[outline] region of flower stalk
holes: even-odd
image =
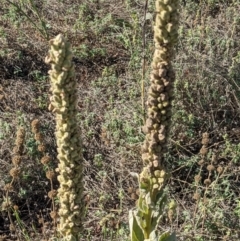
[[[56,134],[58,157],[59,163],[57,171],[59,172],[58,179],[60,186],[58,190],[58,196],[60,204],[59,212],[58,213],[60,221],[58,228],[60,235],[64,237],[64,240],[74,241],[78,240],[79,234],[82,228],[82,221],[84,209],[83,200],[83,184],[82,180],[83,174],[83,167],[82,146],[80,136],[80,131],[77,125],[77,112],[76,103],[77,99],[76,90],[76,83],[74,67],[72,63],[72,54],[70,45],[62,35],[59,35],[50,41],[50,48],[48,57],[46,57],[46,63],[51,64],[51,69],[49,72],[51,83],[51,89],[52,95],[50,99],[51,101],[49,108],[56,116]]]
[[[155,50],[151,67],[152,69],[150,79],[151,83],[148,91],[147,108],[147,116],[143,131],[145,134],[145,140],[142,146],[142,158],[144,165],[143,169],[138,178],[140,191],[139,199],[135,210],[130,211],[130,228],[132,241],[160,241],[175,240],[175,235],[167,232],[158,237],[156,230],[158,224],[166,209],[167,203],[167,198],[164,192],[165,183],[169,176],[164,167],[164,154],[168,148],[166,147],[170,129],[172,112],[171,111],[174,92],[173,88],[174,84],[175,76],[171,63],[174,56],[174,52],[173,48],[177,41],[178,20],[179,16],[178,11],[179,0],[156,0],[156,18],[154,28],[154,36]],[[172,201],[169,206],[170,211],[175,208],[175,205]]]

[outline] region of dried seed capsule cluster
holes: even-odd
[[[22,156],[24,152],[25,133],[25,129],[23,127],[19,127],[17,131],[15,143],[15,145],[13,149],[13,154],[12,161],[13,167],[9,172],[9,174],[12,178],[11,182],[7,183],[4,187],[4,191],[6,192],[5,199],[2,203],[1,206],[2,210],[8,210],[11,208],[13,208],[16,212],[17,210],[17,205],[13,205],[13,204],[11,201],[9,193],[14,191],[14,187],[13,185],[14,181],[20,177],[21,171],[20,165],[22,161]],[[10,227],[14,228],[13,223],[11,223]]]
[[[200,193],[199,192],[199,184],[202,182],[205,186],[205,191],[211,185],[212,181],[212,179],[211,181],[214,172],[217,171],[219,174],[222,170],[222,168],[220,165],[216,170],[216,165],[218,160],[217,153],[212,153],[212,157],[210,160],[209,155],[210,155],[209,148],[210,139],[209,137],[209,133],[206,132],[202,134],[202,140],[201,142],[202,146],[199,153],[201,157],[201,159],[198,163],[200,167],[200,169],[199,174],[195,176],[196,191],[193,196],[193,199],[199,200],[201,197]],[[201,175],[203,170],[207,170],[208,172],[207,178],[205,173],[205,178],[201,177],[203,176]]]
[[[173,84],[175,79],[175,75],[171,65],[171,61],[173,57],[173,46],[177,40],[178,16],[177,7],[178,9],[178,0],[158,0],[156,3],[156,8],[157,14],[154,29],[155,50],[153,58],[151,75],[150,79],[151,83],[148,93],[147,108],[147,118],[143,130],[146,136],[142,149],[142,158],[145,164],[148,164],[154,168],[151,169],[158,169],[162,164],[163,153],[166,151],[166,144],[169,132],[169,129],[171,121],[171,104],[174,92],[173,89]]]
[[[17,134],[15,142],[15,146],[13,150],[13,154],[12,162],[14,166],[10,171],[10,176],[14,179],[18,178],[21,172],[20,169],[20,165],[22,160],[22,156],[24,148],[25,134],[25,129],[22,127],[20,127],[17,132]]]
[[[57,194],[57,191],[53,189],[53,178],[55,177],[55,173],[49,165],[52,159],[46,152],[46,143],[44,142],[44,138],[42,133],[41,132],[41,128],[39,119],[34,119],[31,123],[32,131],[34,135],[34,137],[38,145],[38,151],[43,155],[41,159],[41,163],[47,168],[46,176],[50,183],[51,191],[49,191],[48,196],[51,199],[52,203],[52,212],[55,212],[55,206],[54,199]],[[54,225],[56,223],[56,215],[50,215],[50,216],[55,218],[53,221],[54,221]]]
[[[58,229],[63,236],[69,240],[76,240],[78,234],[82,227],[83,209],[84,205],[82,196],[83,190],[82,178],[83,168],[82,161],[83,163],[80,133],[77,124],[77,120],[76,116],[77,112],[76,107],[76,84],[74,67],[72,63],[72,53],[70,47],[70,45],[62,35],[59,35],[50,41],[50,50],[46,62],[52,65],[49,73],[51,81],[51,89],[52,95],[50,99],[51,101],[49,108],[56,116],[56,137],[58,149],[58,155],[59,163],[58,168],[59,174],[58,179],[60,183],[60,187],[58,190],[58,195],[60,203],[59,215],[60,221]]]
[[[130,212],[131,216],[135,216],[135,220],[141,220],[132,223],[132,231],[138,232],[137,226],[140,226],[146,240],[150,240],[150,236],[155,236],[153,234],[157,229],[157,225],[163,213],[164,208],[167,203],[167,197],[164,192],[164,187],[169,174],[164,171],[163,164],[163,155],[166,150],[167,138],[168,138],[171,119],[171,106],[174,92],[173,87],[175,76],[171,63],[173,56],[173,46],[177,40],[178,16],[178,8],[179,0],[156,0],[156,19],[154,29],[154,34],[155,50],[152,63],[152,69],[150,79],[150,86],[148,91],[147,108],[147,116],[143,131],[146,135],[145,140],[142,146],[142,157],[144,164],[143,170],[139,176],[139,198],[137,202],[137,210]],[[169,220],[173,221],[174,205],[169,207]],[[160,209],[159,205],[160,202],[164,204]]]

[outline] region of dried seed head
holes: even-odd
[[[13,208],[16,212],[17,211],[19,210],[19,207],[16,205],[14,205]]]
[[[57,196],[57,190],[53,190],[55,189],[52,190],[48,192],[48,196],[51,200],[52,199]]]
[[[44,165],[46,165],[51,161],[51,157],[49,156],[43,156],[41,159],[41,163]]]
[[[205,179],[204,182],[205,185],[208,186],[211,184],[211,180],[208,178],[209,179]]]
[[[131,195],[130,195],[132,200],[134,200],[138,199],[138,195],[135,193],[131,193]]]
[[[13,154],[17,155],[21,154],[23,149],[22,146],[15,146],[13,149]]]
[[[198,163],[198,165],[203,166],[205,162],[204,159],[201,159]]]
[[[12,158],[12,162],[14,166],[17,166],[21,164],[21,161],[22,159],[20,155],[17,155]]]
[[[52,180],[53,179],[55,175],[54,171],[47,171],[46,174],[47,179]]]
[[[11,169],[9,173],[11,177],[12,176],[14,178],[18,178],[20,174],[20,168],[15,167]]]
[[[25,129],[22,127],[20,127],[17,132],[17,139],[18,139],[21,140],[19,139],[24,140],[25,138]]]
[[[57,217],[58,216],[56,211],[51,211],[50,215],[53,220],[55,220]]]
[[[210,172],[216,169],[215,168],[215,167],[211,164],[207,166],[207,170]]]
[[[46,146],[42,144],[38,145],[38,151],[41,152],[45,152],[46,150]]]
[[[13,150],[13,153],[16,154],[20,154],[20,156],[23,152],[24,148],[23,143],[25,141],[21,140],[16,140],[16,144],[15,142],[16,145]]]
[[[207,146],[209,143],[209,135],[206,131],[206,133],[203,133],[202,136],[202,145],[203,145]]]
[[[41,142],[43,141],[43,137],[41,133],[40,132],[36,132],[38,133],[35,133],[34,137],[36,141]]]
[[[223,167],[222,166],[218,166],[217,171],[220,175],[223,171]]]
[[[39,132],[39,120],[37,119],[35,119],[31,122],[32,132],[36,134],[37,133]]]
[[[8,192],[10,192],[14,190],[14,189],[11,183],[7,183],[4,187],[4,190]]]
[[[207,150],[206,146],[203,145],[201,149],[200,148],[200,153],[203,157],[204,156],[208,153],[208,148]]]
[[[193,196],[194,201],[195,200],[199,200],[201,196],[198,192],[195,192]]]
[[[212,163],[216,164],[217,162],[217,155],[214,153],[213,152],[212,159]]]
[[[194,178],[196,183],[197,183],[201,180],[201,176],[200,175],[196,175],[195,178]]]
[[[14,148],[14,153],[17,154],[22,154],[24,146],[22,145],[24,145],[25,137],[25,129],[21,127],[20,127],[17,132],[17,136],[15,142],[16,148]]]

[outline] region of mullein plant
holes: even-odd
[[[165,171],[164,164],[164,153],[166,153],[166,148],[171,122],[171,109],[174,92],[173,88],[174,86],[175,75],[171,63],[174,56],[174,50],[173,48],[177,41],[178,33],[177,34],[179,17],[178,10],[179,0],[156,0],[156,16],[154,28],[154,36],[155,50],[151,67],[150,85],[148,93],[147,106],[147,116],[143,131],[145,134],[145,140],[142,146],[142,158],[144,165],[142,172],[138,176],[140,195],[135,209],[131,210],[129,219],[130,223],[130,231],[131,241],[171,241],[176,240],[175,234],[166,232],[160,236],[157,231],[157,226],[160,220],[168,208],[168,214],[170,222],[176,205],[173,201],[169,203],[164,190],[165,184],[170,175]]]
[[[59,218],[58,232],[64,240],[73,241],[79,240],[79,234],[82,228],[82,222],[84,210],[83,193],[83,184],[82,180],[83,174],[83,167],[82,146],[80,136],[80,131],[77,124],[77,111],[76,104],[77,100],[75,72],[72,62],[72,57],[71,46],[62,35],[59,35],[50,41],[50,48],[46,63],[51,64],[51,70],[49,71],[52,95],[50,99],[51,101],[48,109],[56,115],[56,132],[55,132],[57,144],[58,158],[59,162],[57,170],[59,172],[58,179],[60,186],[58,190],[58,196],[60,207],[58,212]]]

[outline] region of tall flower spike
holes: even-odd
[[[150,79],[151,84],[148,92],[147,107],[147,118],[143,130],[146,135],[145,140],[142,146],[142,158],[145,165],[142,172],[139,176],[139,180],[140,194],[136,209],[130,212],[130,229],[132,241],[175,240],[175,234],[164,233],[161,237],[157,237],[157,224],[164,213],[167,206],[167,199],[163,189],[168,175],[163,168],[164,164],[163,158],[166,151],[166,147],[171,123],[171,109],[174,92],[173,87],[175,78],[175,74],[171,64],[174,54],[173,46],[177,41],[178,17],[179,19],[178,8],[179,0],[156,0],[156,17],[154,29],[154,37],[155,49],[151,66],[152,68]]]
[[[77,115],[76,102],[77,98],[76,91],[76,84],[74,68],[72,61],[72,54],[70,45],[62,35],[59,35],[50,41],[50,50],[45,62],[51,64],[51,69],[49,72],[51,83],[51,92],[52,92],[50,108],[56,116],[56,137],[58,149],[58,155],[59,163],[58,168],[59,174],[58,179],[60,183],[60,187],[58,190],[58,196],[60,203],[59,215],[60,219],[58,230],[65,240],[73,241],[78,240],[78,235],[82,228],[83,206],[83,186],[82,182],[83,170],[83,166],[82,149],[80,135],[80,131],[77,125]]]
[[[152,63],[152,70],[150,78],[151,84],[148,92],[147,109],[147,119],[143,129],[146,135],[146,137],[142,149],[143,160],[145,164],[150,164],[152,167],[152,171],[162,166],[163,159],[163,155],[166,150],[166,144],[169,133],[169,129],[171,122],[171,104],[173,97],[173,87],[175,76],[171,63],[174,54],[173,47],[177,40],[178,16],[178,0],[158,0],[156,3],[156,10],[157,14],[154,29],[154,34],[155,50]]]

